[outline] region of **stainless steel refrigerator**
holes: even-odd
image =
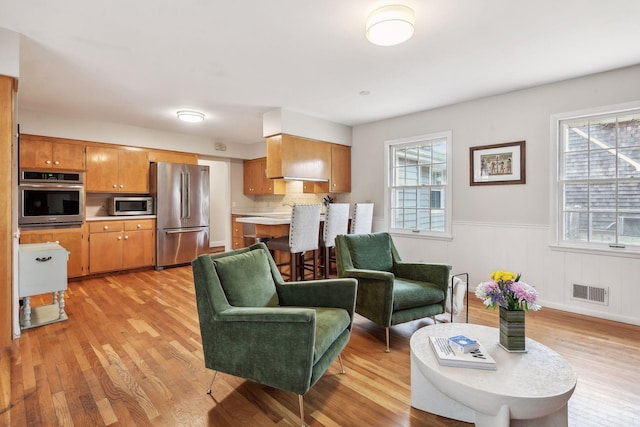
[[[189,263],[199,255],[209,251],[209,166],[159,162],[151,164],[150,173],[150,189],[154,199],[157,225],[156,230],[156,270],[169,266]]]

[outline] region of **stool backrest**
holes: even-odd
[[[374,203],[356,203],[354,208],[354,212],[352,220],[350,234],[366,234],[371,233],[372,229],[372,225],[373,211]]]
[[[319,249],[319,237],[320,217],[321,205],[317,204],[307,205],[295,204],[292,209],[291,220],[289,234],[289,244],[291,253],[298,253]]]
[[[327,206],[324,224],[323,237],[323,247],[335,247],[335,237],[340,234],[347,234],[348,232],[349,213],[350,205],[347,203],[329,203]]]

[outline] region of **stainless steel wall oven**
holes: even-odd
[[[20,201],[18,223],[24,227],[33,227],[57,225],[62,226],[81,224],[84,220],[85,206],[84,172],[41,171],[21,170],[19,180],[19,193]]]

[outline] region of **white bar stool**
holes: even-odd
[[[349,213],[350,205],[347,203],[331,203],[327,205],[322,240],[320,244],[322,251],[322,264],[323,276],[325,279],[329,277],[331,269],[331,262],[335,262],[335,258],[331,257],[331,249],[335,247],[335,237],[340,234],[348,234]]]
[[[319,241],[320,214],[321,206],[320,204],[307,205],[295,204],[292,209],[291,221],[288,236],[284,236],[269,240],[266,244],[268,249],[272,251],[290,252],[290,281],[304,280],[304,258],[305,252],[313,251],[313,279],[317,279],[317,273]],[[278,267],[288,264],[280,263]]]
[[[355,203],[353,216],[351,226],[350,234],[366,234],[371,233],[372,229],[372,225],[373,211],[374,203]]]

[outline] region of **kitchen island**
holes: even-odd
[[[271,238],[275,238],[288,235],[289,233],[289,226],[291,222],[291,218],[290,214],[283,214],[278,216],[247,216],[237,217],[235,221],[239,223],[254,225],[253,230],[249,227],[244,227],[244,239]]]

